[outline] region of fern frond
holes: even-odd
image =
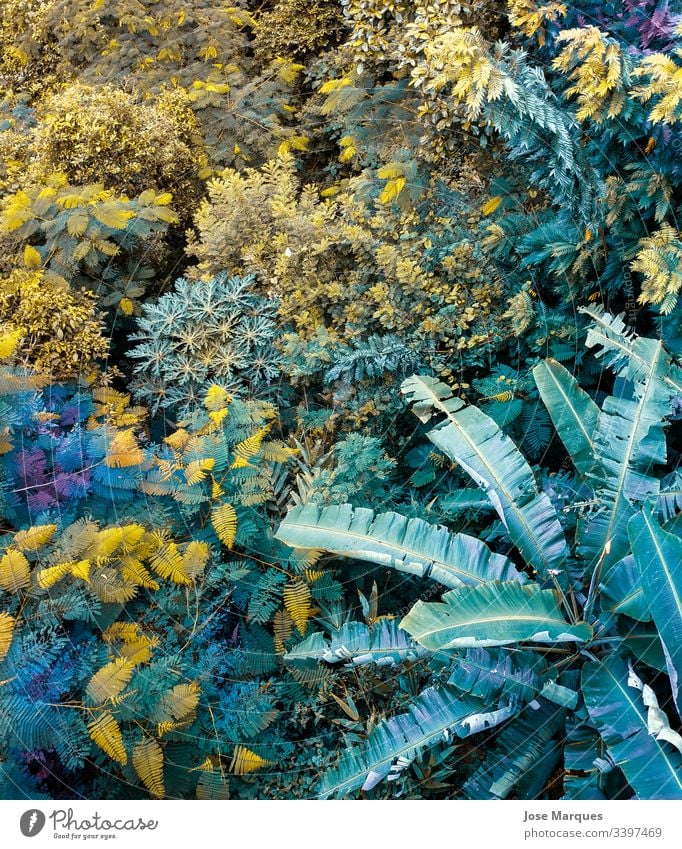
[[[46,544],[53,536],[57,529],[57,525],[53,524],[48,525],[34,526],[18,532],[14,537],[14,544],[18,547],[20,551],[34,551]]]
[[[123,765],[127,764],[127,754],[124,745],[121,730],[114,716],[109,712],[103,712],[94,720],[87,724],[88,731],[93,741],[107,754],[114,760]]]
[[[9,650],[11,644],[16,620],[8,614],[0,611],[0,661],[2,661]]]
[[[237,526],[237,516],[236,512],[231,504],[226,503],[213,508],[211,515],[211,522],[220,541],[229,549],[233,547],[236,536]]]
[[[266,760],[242,745],[235,746],[232,760],[230,766],[230,771],[236,775],[246,775],[263,767],[271,765],[271,761]]]
[[[165,791],[163,771],[163,752],[158,742],[152,738],[147,738],[135,746],[132,753],[132,760],[135,770],[145,786],[154,797],[161,798],[165,797]]]
[[[107,664],[92,676],[86,688],[87,697],[96,705],[100,704],[119,695],[129,682],[135,667],[129,660],[120,658]]]
[[[310,616],[311,608],[311,596],[310,589],[303,581],[295,580],[286,585],[283,592],[283,598],[286,609],[300,634],[304,635],[307,627],[307,623]]]
[[[22,589],[26,589],[30,583],[30,571],[28,562],[25,556],[19,551],[15,549],[9,549],[3,556],[0,562],[0,587],[10,592],[17,592]]]

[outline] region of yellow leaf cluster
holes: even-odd
[[[631,94],[642,103],[653,103],[648,118],[654,124],[673,125],[682,119],[682,68],[671,55],[656,53],[643,58],[639,65],[633,72],[633,76],[645,80],[643,84],[631,90]],[[682,55],[682,49],[678,48],[672,52],[679,59]]]
[[[536,37],[540,46],[545,45],[546,35],[546,24],[554,23],[567,14],[567,8],[564,3],[553,0],[545,3],[532,0],[508,0],[508,15],[511,25],[520,30],[527,38]]]
[[[163,771],[163,752],[158,742],[152,738],[148,737],[136,745],[132,753],[132,760],[135,770],[145,786],[154,797],[161,798],[165,797],[165,791]]]
[[[9,549],[2,557],[0,561],[0,587],[10,592],[17,592],[28,587],[30,583],[30,570],[28,562],[26,558],[21,552],[14,549]]]
[[[311,611],[311,595],[310,588],[301,580],[295,579],[287,584],[284,589],[283,596],[284,605],[295,626],[302,635],[305,634]]]
[[[258,755],[244,746],[238,745],[235,747],[230,767],[231,772],[236,775],[246,775],[272,763]]]
[[[4,659],[11,645],[15,623],[15,619],[7,613],[0,612],[0,662]]]
[[[631,269],[642,274],[643,279],[639,301],[643,304],[649,303],[656,304],[662,312],[667,313],[673,309],[682,288],[682,241],[680,233],[671,225],[664,224],[650,236],[640,240],[637,255],[630,265]]]
[[[577,116],[579,120],[591,119],[598,124],[618,116],[625,106],[625,91],[622,86],[622,58],[619,44],[606,37],[595,25],[586,27],[564,30],[557,36],[557,43],[565,45],[553,63],[555,68],[567,74],[572,84],[565,92],[568,97],[576,96],[578,104]]]

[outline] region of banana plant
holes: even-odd
[[[538,363],[533,372],[538,391],[571,462],[573,478],[590,497],[561,510],[513,441],[483,411],[454,395],[448,386],[431,376],[414,375],[403,382],[402,392],[433,444],[470,477],[488,501],[508,542],[508,554],[497,552],[479,538],[417,519],[345,505],[300,504],[288,513],[276,536],[291,547],[317,549],[434,581],[427,600],[417,600],[401,619],[342,626],[327,638],[317,631],[286,655],[285,663],[325,663],[343,669],[356,664],[430,661],[435,680],[401,714],[381,720],[360,744],[352,743],[322,777],[318,793],[323,798],[371,791],[384,780],[396,781],[427,749],[504,726],[458,791],[469,798],[532,798],[563,760],[565,798],[682,798],[682,741],[660,708],[646,679],[670,692],[678,711],[682,708],[682,544],[679,519],[679,484],[658,474],[667,461],[666,428],[682,386],[682,370],[658,340],[635,336],[619,318],[590,307],[591,324],[586,343],[615,375],[614,390],[599,406],[564,367],[552,359]]]

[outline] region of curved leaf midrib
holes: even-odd
[[[642,366],[647,366],[647,361],[639,354],[634,350],[634,346],[625,344],[617,338],[612,338],[603,331],[600,332],[594,329],[590,332],[599,340],[600,335],[604,342],[597,341],[597,344],[606,350],[610,347],[616,347],[628,358],[637,360]],[[668,374],[662,378],[663,382],[668,384],[678,394],[682,394],[682,385],[676,381]],[[587,310],[584,311],[596,322],[599,317],[594,315]]]
[[[551,562],[547,560],[539,543],[536,539],[534,534],[521,509],[516,504],[507,487],[475,443],[434,393],[429,388],[428,390],[434,400],[434,405],[446,415],[448,420],[459,432],[481,460],[490,473],[492,478],[503,493],[505,498],[522,525],[527,537],[536,553],[538,558],[544,565],[546,570],[553,568]],[[534,498],[540,495],[535,484]],[[532,470],[529,471],[534,481]]]
[[[482,623],[507,622],[539,622],[547,624],[555,624],[569,630],[572,626],[562,618],[556,619],[545,616],[531,616],[505,615],[507,616],[487,617],[483,617],[465,621],[434,629],[421,633],[419,638],[413,637],[416,639],[441,633],[441,632],[474,625]]]
[[[611,539],[613,530],[619,511],[619,505],[625,497],[623,492],[627,475],[630,470],[630,463],[643,414],[647,406],[650,395],[653,390],[655,382],[652,378],[663,350],[662,344],[658,341],[656,357],[648,365],[648,374],[644,389],[638,405],[636,415],[628,438],[627,447],[621,467],[612,508],[610,512],[604,543]]]
[[[485,579],[453,565],[444,560],[432,557],[428,557],[414,550],[400,544],[392,543],[374,539],[371,535],[331,528],[322,528],[330,534],[352,538],[365,538],[373,541],[379,546],[389,549],[393,548],[412,556],[426,564],[436,564],[443,567],[447,571],[451,571],[457,574],[466,576],[468,580],[474,580],[482,584],[488,583]],[[357,559],[368,559],[361,556],[363,549],[338,550],[326,548],[328,552],[350,557],[356,556]],[[286,524],[292,527],[294,526],[312,531],[319,531],[322,526],[305,523],[298,521],[288,520]],[[376,555],[378,552],[367,549],[367,552]],[[435,529],[439,526],[428,526]]]
[[[397,751],[393,751],[391,755],[376,761],[360,771],[353,772],[350,777],[338,782],[323,792],[326,797],[336,793],[340,788],[350,783],[354,784],[368,774],[372,770],[388,761],[393,761],[417,747],[423,748],[428,747],[431,740],[442,736],[444,730],[465,722],[470,717],[474,716],[487,711],[475,710],[443,724],[429,734],[425,734],[419,742],[403,746]],[[510,717],[513,710],[509,707]],[[476,697],[466,696],[470,699]]]
[[[679,596],[665,557],[654,532],[651,517],[646,511],[642,511],[642,516],[649,532],[650,538],[656,550],[660,564],[666,576],[667,582],[674,598],[678,613],[682,620],[682,601]]]
[[[551,367],[547,366],[545,371],[551,378],[553,383],[559,392],[566,406],[571,413],[573,419],[584,436],[593,459],[595,455],[593,438],[585,427],[582,419],[578,414],[574,406],[571,402],[569,397],[556,377]]]

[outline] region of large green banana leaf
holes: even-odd
[[[549,413],[555,428],[566,448],[576,469],[581,475],[586,476],[591,472],[595,463],[594,438],[599,412],[599,408],[584,390],[580,388],[576,380],[565,367],[554,360],[548,359],[537,364],[532,371],[541,397]]]
[[[543,786],[560,757],[560,750],[556,737],[562,727],[565,711],[544,701],[535,702],[528,706],[510,723],[499,734],[480,765],[467,780],[462,789],[467,798],[476,800],[508,798],[512,793],[518,798],[537,798]]]
[[[345,622],[339,630],[331,633],[330,639],[326,639],[322,633],[316,631],[284,655],[284,661],[290,663],[305,662],[310,660],[323,661],[333,664],[347,662],[357,665],[373,663],[380,665],[396,665],[429,653],[416,643],[401,629],[395,619],[380,619],[374,623],[371,630],[367,624],[359,622]]]
[[[499,646],[526,641],[547,643],[558,642],[578,642],[588,640],[592,633],[591,626],[584,622],[569,624],[564,617],[560,608],[557,593],[552,590],[543,590],[535,584],[522,585],[514,583],[491,582],[477,587],[464,587],[447,592],[439,603],[418,601],[399,625],[422,645],[433,651],[477,647]]]
[[[523,704],[531,701],[539,695],[567,707],[576,707],[578,694],[548,678],[548,663],[539,653],[531,651],[510,651],[503,648],[473,648],[455,655],[452,662],[451,672],[448,682],[463,692],[481,698],[485,703],[507,702],[514,704]]]
[[[319,790],[320,798],[344,796],[362,787],[369,790],[387,776],[396,775],[423,750],[441,742],[456,738],[463,738],[499,724],[514,714],[514,708],[508,707],[489,711],[482,701],[461,694],[453,688],[445,686],[438,689],[428,688],[417,697],[407,712],[382,721],[370,733],[364,745],[354,746],[343,752],[337,764],[323,775]]]
[[[675,368],[659,340],[635,337],[628,333],[621,321],[598,310],[590,308],[582,310],[595,322],[588,332],[586,345],[601,349],[596,353],[632,387],[631,397],[608,396],[602,407],[594,434],[594,443],[599,462],[590,477],[600,508],[579,523],[579,552],[588,562],[588,569],[600,563],[603,570],[630,553],[627,524],[637,511],[637,506],[659,491],[660,485],[655,473],[655,466],[666,462],[665,418],[670,414],[674,390],[670,381]]]
[[[660,743],[649,733],[646,714],[640,692],[628,683],[628,669],[622,658],[612,654],[606,660],[587,663],[583,668],[582,687],[585,701],[591,720],[599,731],[613,760],[619,766],[637,797],[641,799],[673,799],[682,800],[682,758],[677,750],[667,743]]]
[[[444,527],[432,525],[418,518],[409,519],[393,512],[378,514],[367,508],[354,508],[348,504],[320,508],[317,504],[310,503],[292,508],[276,531],[276,538],[293,547],[321,549],[336,554],[367,561],[421,577],[429,577],[448,587],[456,587],[465,584],[477,584],[494,579],[525,582],[526,576],[518,572],[510,559],[492,552],[481,540],[463,533],[453,534]]]
[[[642,589],[662,643],[673,694],[678,713],[682,713],[682,698],[680,677],[682,673],[682,539],[663,530],[659,525],[650,506],[645,508],[629,522],[628,531],[635,561],[640,572]]]
[[[428,376],[413,376],[404,381],[401,390],[413,406],[413,412],[425,423],[433,417],[445,416],[427,434],[429,439],[449,457],[458,463],[486,493],[508,531],[510,538],[530,566],[546,578],[551,572],[565,586],[567,582],[566,570],[568,550],[562,529],[553,506],[547,495],[539,491],[532,470],[514,443],[491,418],[475,407],[466,405],[462,400],[454,397],[446,384]]]

